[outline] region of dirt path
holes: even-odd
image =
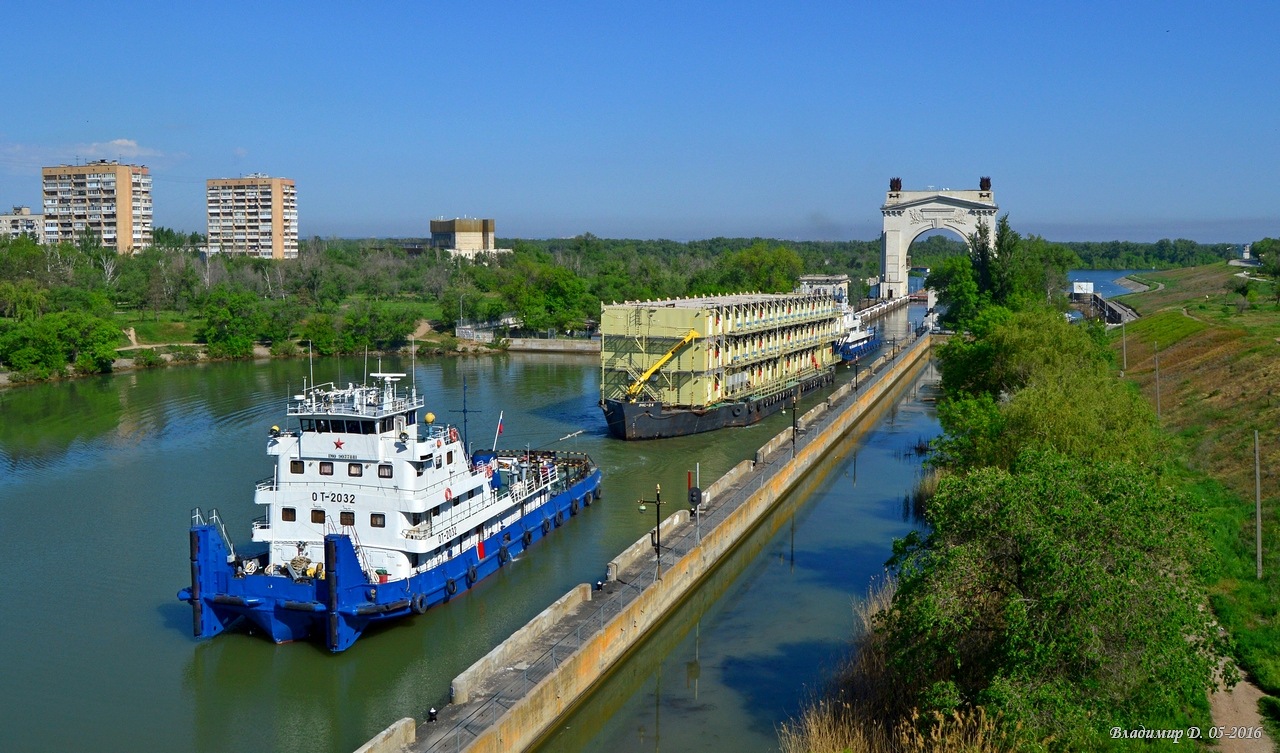
[[[1215,726],[1223,729],[1225,733],[1219,740],[1219,749],[1224,753],[1270,753],[1275,750],[1274,744],[1264,730],[1260,739],[1250,739],[1232,738],[1228,736],[1233,728],[1249,730],[1263,729],[1263,720],[1258,710],[1258,701],[1264,694],[1257,686],[1243,679],[1231,690],[1220,690],[1210,695],[1211,716]]]
[[[427,320],[421,320],[418,325],[412,336],[416,339],[424,339],[426,335],[432,332],[433,330],[430,324]]]

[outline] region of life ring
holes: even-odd
[[[525,530],[522,537],[522,542],[524,547],[527,548],[532,542],[532,534],[530,530]]]
[[[453,497],[452,493],[450,488],[446,488],[444,492],[444,498],[446,502],[451,501]]]
[[[493,468],[491,464],[488,464],[485,466],[487,478],[492,478],[493,474]]]
[[[556,511],[555,518],[555,522],[558,527],[563,524],[565,519],[565,515],[563,509]]]
[[[510,561],[510,554],[508,549],[505,544],[499,548],[499,562],[504,564]]]
[[[551,527],[551,523],[550,519],[544,519],[542,523],[542,532],[544,536],[549,534]]]
[[[426,594],[422,593],[418,593],[412,599],[410,605],[411,610],[417,614],[422,614],[426,612],[428,607],[428,600]]]
[[[474,585],[478,579],[478,574],[475,565],[471,563],[466,572],[466,579],[469,586]]]
[[[449,432],[449,438],[451,442],[458,442],[458,433],[455,427],[450,427]]]
[[[571,502],[570,510],[572,515],[576,515],[579,510],[579,502],[575,497]]]
[[[457,590],[457,586],[456,581],[452,578],[448,578],[445,584],[445,588],[446,592],[450,595],[456,594]]]
[[[437,448],[443,447],[442,446],[443,442],[442,441],[438,439],[437,442]]]

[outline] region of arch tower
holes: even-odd
[[[885,202],[881,208],[883,218],[882,245],[882,267],[880,297],[885,298],[905,296],[908,291],[908,250],[913,240],[926,231],[936,229],[950,229],[966,239],[977,232],[979,222],[985,222],[990,242],[994,243],[994,233],[998,208],[994,200],[990,178],[983,177],[977,190],[940,190],[902,191],[900,178],[891,179]]]

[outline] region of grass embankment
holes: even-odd
[[[1143,280],[1164,283],[1164,289],[1125,296],[1124,301],[1143,314],[1143,318],[1127,327],[1123,345],[1120,330],[1111,333],[1117,357],[1127,348],[1127,379],[1134,381],[1153,404],[1156,400],[1155,353],[1158,344],[1162,424],[1182,442],[1191,469],[1206,474],[1192,486],[1207,504],[1208,526],[1220,564],[1210,590],[1215,611],[1234,639],[1238,661],[1265,692],[1280,695],[1280,521],[1276,513],[1276,482],[1280,475],[1280,314],[1268,283],[1257,283],[1246,308],[1236,288],[1240,268],[1221,265],[1143,274]],[[1263,508],[1263,578],[1257,580],[1254,505],[1254,430],[1260,436]]]

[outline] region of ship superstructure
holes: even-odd
[[[256,484],[255,501],[264,512],[252,524],[252,544],[237,552],[216,512],[192,511],[192,586],[178,595],[193,606],[196,636],[212,636],[241,617],[248,617],[278,642],[300,639],[322,627],[331,651],[346,649],[371,621],[422,612],[470,587],[590,503],[599,495],[600,472],[584,453],[482,451],[469,456],[455,426],[438,425],[415,390],[403,395],[396,385],[404,374],[376,373],[377,386],[325,384],[306,389],[288,404],[286,428],[271,427],[266,448],[274,463],[272,475]]]
[[[602,348],[601,403],[612,434],[623,439],[645,439],[674,436],[754,423],[781,408],[792,395],[830,382],[836,357],[831,346],[840,337],[841,307],[831,296],[819,293],[760,294],[754,293],[603,305],[601,320]]]

